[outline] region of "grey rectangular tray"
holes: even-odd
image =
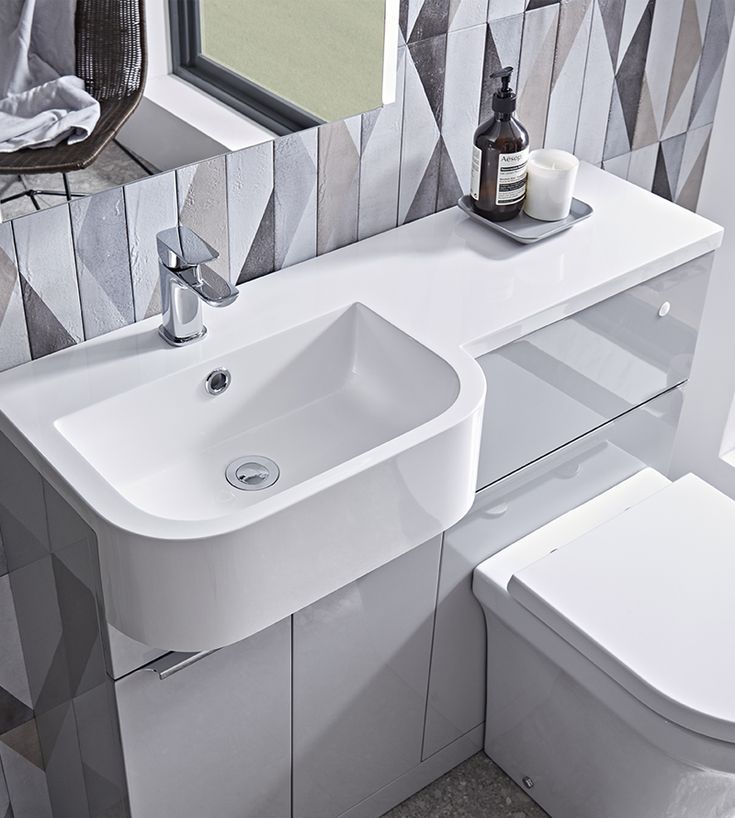
[[[593,212],[593,208],[581,200],[573,199],[569,216],[565,219],[559,221],[547,222],[533,219],[524,212],[512,219],[504,222],[492,222],[474,209],[473,200],[468,194],[459,199],[458,206],[469,218],[505,236],[523,244],[532,244],[559,233],[590,217]]]

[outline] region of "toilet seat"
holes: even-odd
[[[735,744],[735,502],[690,474],[662,489],[570,542],[515,570],[506,588],[511,597],[645,705],[663,717],[700,735]]]

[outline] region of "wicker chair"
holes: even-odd
[[[86,140],[72,145],[64,143],[54,147],[41,149],[24,149],[8,154],[0,154],[0,174],[31,174],[62,173],[65,191],[28,190],[0,200],[0,204],[25,195],[30,196],[36,209],[41,209],[35,198],[39,195],[55,195],[72,198],[66,173],[87,168],[116,135],[138,105],[143,93],[147,63],[144,0],[77,0],[75,23],[76,35],[76,72],[85,82],[86,90],[100,102],[101,114],[95,129]]]

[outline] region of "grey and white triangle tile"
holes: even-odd
[[[275,190],[272,191],[267,204],[238,279],[238,284],[269,274],[275,269]]]
[[[662,137],[665,115],[676,51],[673,45],[677,40],[685,4],[693,4],[694,0],[667,0],[667,3],[658,3],[654,10],[650,40],[646,61],[644,83],[640,108],[633,143],[634,149],[654,144]]]
[[[633,144],[643,90],[646,61],[651,35],[655,0],[637,0],[626,5],[619,58],[604,154],[605,158],[612,158],[625,151],[630,151]]]
[[[218,156],[207,160],[178,169],[176,173],[179,222],[194,231],[219,253],[219,257],[208,264],[218,273],[226,279],[230,274],[227,211],[227,190],[225,160],[225,156]]]
[[[3,818],[13,818],[13,815],[6,783],[1,761],[0,762],[0,815]]]
[[[448,30],[450,17],[450,5],[453,0],[408,0],[407,7],[405,37],[407,43],[414,43],[427,38],[446,34]]]
[[[12,231],[10,223],[0,223],[0,372],[30,360],[30,348],[29,343]]]
[[[408,35],[409,25],[409,18],[411,14],[411,5],[410,0],[399,0],[399,44],[405,44]]]
[[[444,97],[444,83],[447,35],[440,35],[408,45],[407,60],[412,61],[423,89],[424,94],[438,127],[441,127],[443,101]]]
[[[624,9],[616,66],[616,70],[620,69],[624,58],[637,34],[641,20],[648,10],[652,0],[625,0]]]
[[[320,255],[357,241],[358,231],[360,156],[362,120],[360,115],[348,119],[320,126],[318,138],[318,200],[317,223],[317,251]]]
[[[706,156],[712,133],[713,126],[710,124],[697,129],[693,129],[686,134],[685,145],[683,153],[678,184],[676,190],[677,198],[681,193],[683,188],[694,171],[696,166],[703,154]]]
[[[0,737],[0,761],[14,815],[18,818],[53,818],[40,744],[35,720],[31,720]]]
[[[584,84],[585,69],[588,55],[593,7],[593,0],[572,0],[560,6],[560,16],[545,137],[545,143],[547,147],[557,148],[573,152],[574,150]]]
[[[23,455],[4,437],[0,435],[0,527],[2,531],[4,552],[8,570],[12,572],[49,555],[50,549],[44,500],[43,484],[39,474]]]
[[[439,146],[439,171],[437,202],[437,211],[451,207],[455,205],[464,192],[464,188],[459,181],[452,161],[448,153],[443,138],[440,138]]]
[[[625,114],[623,108],[623,103],[620,97],[619,86],[617,81],[613,88],[603,155],[605,160],[614,158],[629,152],[631,145],[625,119]]]
[[[483,24],[487,21],[488,11],[488,0],[450,0],[448,18],[448,31],[453,31]]]
[[[44,759],[47,786],[55,815],[84,818],[90,814],[79,750],[79,744],[72,702],[68,701],[37,716],[38,735]]]
[[[735,3],[730,0],[712,0],[697,77],[689,125],[690,128],[698,128],[713,122],[720,90],[730,38],[733,29],[735,13]]]
[[[93,586],[96,582],[95,565],[91,551],[97,545],[84,539],[55,553],[52,557],[52,563],[62,628],[69,678],[70,696],[76,696],[102,683],[107,677],[98,616],[97,597]]]
[[[0,688],[0,736],[33,719],[34,715],[32,709],[18,699],[1,685]]]
[[[79,742],[79,748],[91,818],[106,815],[125,800],[126,786],[113,683],[108,681],[74,699],[73,704]]]
[[[675,194],[676,203],[691,210],[696,211],[701,190],[712,131],[712,125],[707,125],[700,128],[687,132],[679,177]]]
[[[61,205],[13,221],[17,258],[24,300],[31,353],[36,358],[80,342],[84,336],[68,205]]]
[[[591,23],[590,40],[574,152],[581,159],[596,165],[600,164],[603,158],[605,142],[615,81],[614,58],[611,52],[615,51],[617,38],[614,27],[620,24],[622,18],[616,17],[606,4],[609,0],[594,0],[593,14]]]
[[[612,174],[622,179],[627,179],[631,156],[630,152],[616,157],[604,160],[603,165],[603,169]]]
[[[550,95],[560,11],[558,4],[552,4],[525,12],[520,68],[517,81],[519,98],[518,103],[518,118],[522,121],[529,132],[531,149],[540,147],[544,144],[546,124]]]
[[[702,0],[685,0],[682,8],[678,33],[675,41],[674,58],[670,73],[670,80],[661,133],[661,138],[666,139],[677,135],[687,130],[694,100],[705,32],[707,14],[703,14]]]
[[[435,213],[438,189],[439,149],[441,106],[443,102],[444,70],[446,55],[446,36],[440,36],[409,45],[406,56],[405,83],[398,218],[398,224]]]
[[[438,210],[455,205],[460,196],[469,191],[471,168],[471,148],[474,134],[479,122],[486,34],[487,26],[483,25],[448,32],[447,41],[446,62],[441,132],[443,143],[446,149],[441,156],[440,177],[443,181],[437,203]]]
[[[697,12],[699,29],[702,34],[702,39],[704,39],[704,35],[708,24],[713,0],[695,0],[695,4]],[[725,13],[730,15],[735,14],[735,0],[725,0]]]
[[[652,187],[652,192],[668,200],[673,200],[673,193],[671,189],[668,170],[667,171],[665,156],[661,143],[659,143]]]
[[[488,25],[485,41],[485,51],[479,120],[483,122],[493,117],[492,104],[492,97],[499,86],[498,79],[492,79],[492,75],[503,67],[510,66],[516,69],[513,79],[513,87],[517,89],[518,77],[518,69],[521,58],[521,44],[524,18],[523,14],[517,14],[490,21]]]
[[[410,222],[421,218],[436,211],[438,199],[440,182],[441,158],[446,149],[440,136],[433,152],[405,219],[405,222]]]
[[[125,186],[124,192],[135,315],[135,319],[139,321],[161,312],[158,258],[156,239],[158,233],[178,224],[178,215],[175,171],[169,171]]]
[[[659,138],[661,131],[657,124],[654,109],[654,105],[648,82],[648,76],[644,76],[642,82],[640,99],[633,138],[631,143],[634,149],[655,143]]]
[[[0,709],[0,734],[32,717],[32,701],[15,609],[9,576],[0,576],[0,692],[5,702],[5,707]]]
[[[68,666],[55,579],[50,555],[9,573],[10,580],[33,708],[36,713],[47,711],[69,700],[71,696]]]
[[[122,188],[113,188],[92,196],[76,199],[70,203],[71,218],[85,337],[92,338],[133,323],[135,319],[124,200]]]
[[[396,102],[362,115],[360,175],[358,238],[362,239],[395,227],[398,219],[398,205],[401,159],[401,143],[403,123],[406,47],[398,48]]]
[[[228,206],[227,211],[231,268],[230,277],[233,282],[240,282],[271,272],[275,265],[274,163],[274,146],[271,140],[230,154],[226,157]]]
[[[679,180],[683,161],[686,142],[686,134],[681,134],[661,142],[661,150],[665,161],[672,201],[676,197],[676,193],[679,187]]]
[[[504,18],[513,15],[522,14],[525,9],[526,4],[526,0],[489,0],[488,7],[488,13],[487,18],[488,22]]]
[[[282,137],[274,142],[274,219],[275,269],[279,269],[316,256],[318,128],[308,130]]]
[[[546,7],[557,4],[561,4],[562,0],[526,0],[526,11],[530,11]],[[565,0],[563,1],[567,2],[570,0]]]
[[[654,177],[659,149],[659,142],[654,143],[638,149],[631,151],[629,169],[627,179],[632,183],[646,190],[650,190],[653,184]]]
[[[600,14],[605,34],[607,51],[612,63],[613,71],[617,70],[619,57],[621,53],[621,43],[624,17],[626,6],[625,0],[597,0],[597,8]]]

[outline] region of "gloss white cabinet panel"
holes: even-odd
[[[220,818],[290,818],[290,764],[291,760],[290,685],[291,669],[290,620],[284,620],[245,640],[210,655],[163,680],[151,669],[142,668],[118,681],[115,685],[132,818],[200,818],[205,815]]]
[[[681,389],[674,389],[592,433],[480,492],[470,513],[444,535],[435,625],[423,758],[428,757],[484,721],[486,636],[482,611],[471,591],[472,570],[483,560],[544,524],[597,495],[648,465],[663,469],[667,467],[681,406]]]
[[[293,616],[293,818],[335,818],[418,765],[420,761],[441,537],[437,537]]]
[[[484,487],[689,378],[712,262],[712,254],[695,260],[531,334],[478,359],[488,383],[477,488]]]
[[[514,344],[495,353],[490,353],[479,360],[488,384],[484,413],[478,482],[479,490],[577,437],[582,433],[605,423],[604,415],[568,393],[558,385],[547,380],[544,372],[532,372],[511,357],[518,347]]]

